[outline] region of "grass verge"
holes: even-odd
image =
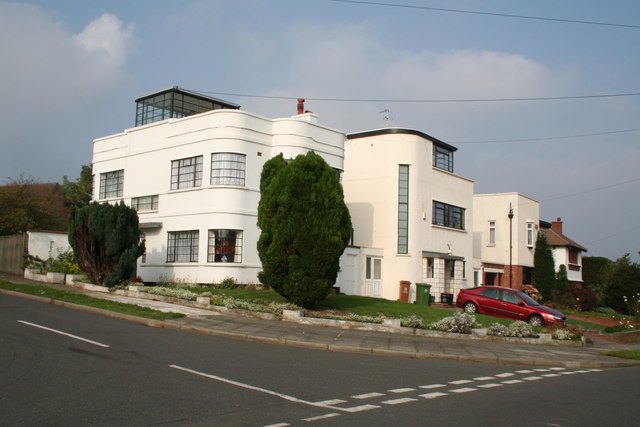
[[[640,350],[618,350],[614,351],[609,351],[602,353],[608,356],[618,357],[623,358],[636,360],[640,360]]]
[[[141,307],[133,304],[129,304],[95,298],[82,294],[64,291],[41,285],[17,284],[6,281],[0,281],[0,288],[17,292],[49,298],[71,303],[103,309],[124,314],[157,320],[165,320],[184,317],[184,314],[170,312],[170,313],[163,312],[145,307]]]

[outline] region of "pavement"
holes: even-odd
[[[232,314],[166,302],[86,290],[69,286],[36,282],[17,276],[0,274],[0,279],[16,283],[37,284],[89,295],[93,297],[140,305],[163,311],[171,311],[185,314],[183,318],[161,321],[142,318],[40,297],[0,290],[3,293],[98,313],[154,327],[174,329],[278,345],[286,345],[320,350],[427,359],[431,358],[472,362],[546,367],[587,368],[616,368],[640,365],[640,361],[617,358],[604,355],[603,351],[626,349],[640,350],[640,344],[622,345],[609,342],[597,342],[589,346],[551,345],[538,345],[474,339],[456,334],[456,338],[429,337],[387,332],[344,329],[326,326],[318,326]]]

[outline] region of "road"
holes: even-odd
[[[186,332],[152,328],[94,314],[0,294],[0,425],[179,425],[250,426],[319,425],[351,426],[492,425],[544,426],[637,425],[637,403],[640,367],[608,370],[538,369],[516,366],[396,358],[359,354],[336,353],[250,342]]]

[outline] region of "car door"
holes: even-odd
[[[481,290],[478,296],[477,301],[481,313],[491,315],[497,316],[501,316],[500,310],[502,303],[500,299],[500,294],[501,290],[492,287],[488,287]]]
[[[515,293],[505,289],[506,290],[502,290],[501,297],[501,305],[500,309],[505,317],[511,318],[515,320],[521,320],[526,321],[526,314],[524,308],[524,303]]]

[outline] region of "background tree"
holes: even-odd
[[[261,281],[293,303],[305,307],[311,306],[326,298],[335,283],[339,269],[339,259],[350,239],[352,228],[349,212],[344,202],[343,191],[335,171],[317,154],[310,152],[305,155],[300,155],[288,164],[281,154],[265,163],[261,177],[261,197],[258,209],[258,223],[261,233],[258,243],[258,250],[263,269],[258,276]]]
[[[57,183],[40,183],[35,178],[21,176],[16,179],[9,179],[6,186],[0,186],[0,235],[9,235],[26,232],[27,230],[34,229],[54,231],[61,231],[66,230],[68,212],[65,206],[63,196]]]
[[[582,270],[583,288],[593,291],[598,301],[603,301],[606,293],[606,289],[612,269],[615,263],[606,257],[582,257]]]
[[[93,202],[83,207],[72,207],[69,219],[69,242],[75,252],[78,263],[80,267],[94,283],[110,287],[127,280],[134,279],[136,272],[136,260],[144,253],[145,247],[139,228],[139,223],[136,211],[122,202],[114,205]]]
[[[547,242],[544,232],[538,232],[534,255],[534,267],[535,285],[546,301],[552,298],[552,293],[555,288],[556,283],[555,266],[551,249]]]
[[[67,176],[63,176],[63,183],[60,187],[65,199],[70,205],[83,206],[91,202],[93,189],[93,180],[92,165],[82,165],[81,172],[79,178],[75,181],[70,181]]]
[[[604,301],[608,306],[619,312],[626,314],[630,314],[626,303],[624,297],[630,298],[640,292],[640,264],[631,261],[629,254],[626,254],[614,263],[608,282],[606,290],[606,295]]]

